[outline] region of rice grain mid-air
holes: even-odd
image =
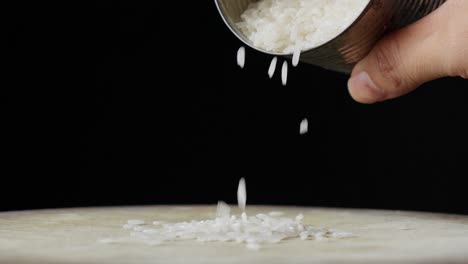
[[[271,62],[269,67],[268,74],[270,79],[272,78],[276,69],[277,62],[278,58],[276,57],[274,57]]]
[[[282,66],[282,70],[281,74],[282,82],[283,86],[286,86],[288,77],[288,65],[287,61],[284,61]]]
[[[244,68],[245,64],[245,47],[241,46],[238,51],[237,54],[237,63],[240,68]]]

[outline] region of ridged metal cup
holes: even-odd
[[[446,0],[370,0],[367,6],[357,19],[344,31],[339,35],[333,39],[319,46],[301,52],[301,61],[339,72],[349,73],[357,62],[367,55],[374,45],[385,32],[397,29],[413,22],[423,17],[431,12],[441,5]],[[237,28],[236,23],[241,21],[240,15],[247,9],[249,4],[259,0],[214,0],[223,19],[234,34],[247,45],[259,51],[276,56],[282,56],[291,57],[293,54],[278,53],[267,51],[257,47]]]

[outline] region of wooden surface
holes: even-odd
[[[118,237],[128,237],[131,232],[122,228],[128,219],[141,219],[150,223],[156,220],[171,222],[208,219],[214,217],[215,205],[191,207],[185,206],[124,207],[106,208],[85,208],[12,212],[0,213],[0,263],[179,263],[307,263],[468,263],[468,216],[388,211],[333,209],[297,207],[247,207],[248,214],[275,211],[282,211],[292,217],[301,212],[305,216],[304,223],[352,232],[356,237],[321,241],[293,239],[265,246],[259,251],[248,251],[243,244],[232,243],[201,243],[194,241],[176,242],[154,246],[136,242],[109,244],[99,242],[101,238]]]

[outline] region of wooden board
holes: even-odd
[[[133,242],[110,244],[98,242],[99,239],[113,237],[128,237],[130,232],[121,227],[130,219],[141,219],[150,223],[156,220],[171,222],[208,219],[214,217],[215,205],[211,206],[160,206],[138,207],[88,208],[10,212],[0,213],[0,263],[159,263],[222,263],[400,263],[468,263],[468,216],[389,211],[336,209],[298,207],[271,207],[251,206],[247,208],[248,214],[275,211],[282,211],[292,217],[299,213],[305,214],[304,223],[313,225],[339,229],[352,232],[356,237],[321,241],[293,239],[265,246],[258,251],[247,250],[244,245],[231,242],[202,243],[194,241],[173,242],[156,246]]]

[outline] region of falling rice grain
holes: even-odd
[[[307,119],[303,119],[300,124],[300,134],[303,135],[307,133],[308,131],[308,121]]]
[[[295,68],[298,64],[300,59],[301,51],[299,44],[298,46],[297,44],[294,50],[292,61],[292,64]]]
[[[282,73],[281,78],[282,76],[282,82],[283,86],[286,86],[287,82],[288,74],[288,65],[287,61],[284,61],[282,67]]]
[[[241,178],[239,182],[237,193],[238,205],[240,209],[244,212],[245,210],[246,202],[247,198],[246,193],[246,188],[245,179],[243,178]]]
[[[271,62],[270,65],[268,72],[268,73],[270,80],[273,76],[276,69],[277,61],[277,57],[274,57]]]
[[[237,54],[237,63],[240,68],[244,68],[245,62],[245,47],[241,46],[238,51]]]

